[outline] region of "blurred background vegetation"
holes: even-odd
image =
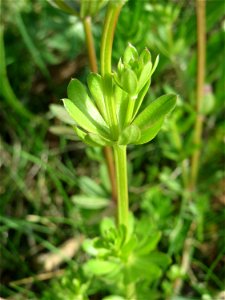
[[[1,120],[0,159],[0,223],[1,259],[0,263],[1,297],[8,299],[86,299],[75,297],[77,289],[85,289],[85,281],[80,274],[79,267],[87,258],[80,247],[84,238],[98,236],[100,218],[113,216],[115,209],[110,200],[110,187],[105,162],[100,149],[87,147],[77,139],[71,128],[54,117],[54,104],[61,104],[60,99],[66,96],[66,88],[72,76],[85,82],[89,67],[83,27],[79,19],[61,12],[44,0],[1,0],[0,55],[0,116]],[[196,14],[194,1],[140,1],[130,0],[123,8],[117,27],[113,50],[113,64],[115,65],[128,43],[132,42],[139,51],[146,47],[151,51],[153,57],[160,53],[160,61],[145,103],[166,92],[179,93],[179,104],[156,139],[141,147],[130,146],[129,151],[129,186],[131,209],[139,222],[140,230],[147,228],[163,232],[159,248],[171,256],[172,262],[160,281],[155,284],[156,299],[224,299],[224,265],[225,261],[224,226],[225,199],[223,191],[225,182],[224,173],[224,61],[225,6],[223,1],[206,1],[207,42],[205,98],[203,107],[204,125],[197,192],[187,202],[187,191],[184,178],[189,175],[189,163],[193,150],[192,140],[195,116],[196,78]],[[98,58],[105,10],[103,8],[93,21],[93,33]],[[183,281],[180,298],[173,294],[178,279]],[[189,262],[188,272],[182,274],[182,261],[186,257]],[[89,299],[102,299],[102,291]]]

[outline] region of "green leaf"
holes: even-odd
[[[143,66],[149,62],[150,60],[151,62],[151,54],[147,48],[145,49],[141,52],[139,61],[141,62],[141,66],[142,64]]]
[[[148,254],[155,249],[161,237],[161,233],[159,232],[157,232],[153,235],[155,236],[149,236],[148,234],[144,240],[145,241],[140,242],[138,246],[135,251],[135,254],[139,256],[147,255]]]
[[[115,223],[112,218],[106,217],[101,221],[100,226],[100,230],[103,237],[105,235],[103,234],[113,228],[115,231],[116,225],[115,227]]]
[[[152,76],[152,75],[157,67],[159,62],[159,54],[156,58],[156,59],[152,68],[150,76]]]
[[[152,140],[158,133],[162,126],[164,119],[165,118],[162,118],[157,121],[151,126],[148,128],[144,130],[141,130],[141,136],[139,140],[135,143],[136,145],[141,144],[147,143],[148,142]]]
[[[138,92],[141,91],[148,81],[150,80],[152,67],[152,63],[150,60],[149,62],[145,64],[141,72],[138,82]]]
[[[135,282],[140,280],[143,279],[151,280],[152,281],[159,278],[160,277],[162,273],[160,268],[155,264],[149,261],[149,256],[144,257],[140,257],[134,256],[131,263],[128,267],[127,271],[129,275],[127,278],[130,281],[127,283],[131,282]]]
[[[123,59],[124,63],[129,64],[130,61],[134,61],[138,59],[138,53],[135,47],[133,46],[131,46],[133,45],[129,43],[126,49],[125,50],[123,57]]]
[[[50,110],[55,117],[56,117],[63,122],[67,124],[71,124],[69,125],[75,124],[74,120],[73,120],[65,109],[62,105],[55,104],[51,104],[50,106]]]
[[[101,112],[101,113],[105,120],[106,118],[106,112],[104,98],[103,90],[102,77],[98,74],[94,73],[90,73],[92,74],[89,74],[87,79],[88,85],[90,91],[92,96],[94,99],[99,111]]]
[[[121,58],[120,57],[117,67],[118,73],[121,73],[123,71],[124,67],[124,65]]]
[[[138,243],[138,239],[137,239],[136,235],[134,235],[127,241],[129,242],[124,243],[126,244],[122,246],[121,253],[124,258],[127,258],[130,254],[136,247]]]
[[[94,245],[94,240],[92,239],[85,239],[83,243],[82,242],[82,247],[84,251],[88,254],[92,256],[97,256],[98,254],[98,250]]]
[[[102,131],[107,132],[108,134],[109,131],[105,122],[98,110],[94,104],[91,100],[88,95],[85,87],[80,81],[76,79],[72,79],[69,84],[67,89],[68,97],[79,110],[97,127]]]
[[[91,178],[87,176],[81,176],[79,180],[79,186],[83,193],[92,197],[95,196],[97,196],[101,198],[106,198],[107,193],[106,193],[105,189],[101,185]]]
[[[176,101],[177,96],[173,94],[167,94],[169,95],[164,95],[158,98],[147,106],[135,119],[133,122],[134,125],[138,126],[141,130],[145,130],[151,126],[156,122],[163,118],[175,107]]]
[[[81,140],[85,140],[84,139],[87,134],[86,132],[75,126],[73,126],[73,128],[77,135]]]
[[[72,202],[78,206],[85,209],[90,209],[92,210],[105,208],[105,207],[109,206],[110,201],[106,198],[94,197],[82,195],[77,195],[72,197]]]
[[[137,86],[138,82],[136,74],[130,69],[126,69],[122,72],[121,77],[121,79],[120,84],[121,88],[127,92],[127,93],[132,95],[136,93]]]
[[[119,137],[118,144],[121,145],[126,145],[138,142],[141,136],[141,132],[139,128],[138,127],[134,125],[129,125],[131,126],[126,127],[122,132]]]
[[[90,132],[92,132],[98,134],[99,131],[94,124],[90,120],[73,102],[68,99],[63,99],[63,102],[66,109],[69,114],[75,121],[79,126]]]
[[[90,259],[84,266],[84,270],[87,275],[92,275],[101,276],[109,274],[114,271],[115,271],[115,269],[119,268],[119,265],[117,263],[113,262],[106,261],[98,259]]]
[[[149,89],[151,81],[149,80],[148,80],[144,87],[142,89],[139,93],[137,99],[136,98],[133,112],[133,120],[134,118],[138,112],[143,101]]]
[[[118,117],[119,125],[120,128],[123,128],[126,117],[128,106],[129,101],[129,97],[127,93],[121,89],[118,85],[115,85],[114,96],[115,94],[116,108]]]

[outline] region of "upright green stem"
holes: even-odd
[[[109,123],[112,135],[116,141],[118,133],[117,130],[117,123],[118,125],[116,113],[115,100],[112,96],[112,93],[108,92],[111,90],[110,86],[110,82],[111,78],[110,77],[112,69],[111,65],[112,53],[112,48],[115,30],[119,14],[123,4],[111,2],[108,6],[107,12],[106,14],[103,32],[101,43],[101,74],[105,79],[106,91],[108,91],[105,101],[107,116]]]
[[[129,205],[128,198],[127,172],[127,165],[126,146],[114,146],[114,151],[116,170],[116,177],[118,200],[118,224],[128,226]],[[111,63],[112,55],[112,48],[115,30],[119,14],[123,5],[119,3],[110,3],[106,14],[103,32],[101,44],[101,75],[107,79],[107,76],[111,75],[112,69]],[[109,121],[112,127],[118,124],[116,117],[115,100],[109,92],[106,103]]]
[[[97,59],[96,56],[94,42],[92,31],[92,26],[91,17],[89,16],[83,19],[83,24],[86,38],[86,42],[88,51],[89,62],[91,71],[97,73],[98,71]],[[117,203],[117,196],[116,179],[114,163],[113,153],[111,148],[106,146],[103,150],[106,162],[112,189],[112,199],[115,204]]]
[[[111,3],[108,7],[107,13],[105,19],[104,28],[101,43],[101,72],[102,76],[106,75],[111,73],[111,66],[112,48],[115,30],[115,29],[117,22],[122,6],[122,4],[115,4]]]
[[[203,119],[203,115],[201,114],[201,110],[204,93],[205,68],[206,38],[205,12],[205,0],[197,0],[196,2],[197,8],[196,6],[197,12],[197,44],[198,42],[197,57],[198,60],[197,65],[197,80],[196,103],[196,113],[197,113],[194,132],[194,137],[193,141],[196,148],[192,156],[191,163],[191,168],[190,189],[193,190],[196,188],[196,184],[199,168],[200,150],[200,146],[202,138]]]
[[[126,146],[114,146],[114,150],[116,169],[117,186],[118,192],[118,224],[121,225],[125,225],[125,227],[128,227],[129,205],[128,194],[128,190],[127,169],[127,159]]]

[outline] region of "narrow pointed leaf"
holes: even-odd
[[[158,133],[162,126],[164,119],[165,118],[162,118],[157,121],[150,127],[146,129],[141,131],[141,138],[135,143],[136,145],[141,144],[147,143],[148,142],[152,140]]]
[[[126,69],[122,72],[121,77],[121,87],[128,93],[132,95],[136,92],[137,84],[138,84],[137,77],[135,73],[135,72],[130,69]]]
[[[63,99],[63,101],[65,108],[69,114],[79,126],[83,128],[88,131],[98,134],[98,130],[96,127],[86,116],[73,102],[68,99]]]
[[[164,95],[158,98],[150,104],[137,116],[133,122],[133,124],[137,126],[142,130],[146,129],[153,125],[156,122],[162,118],[167,114],[175,107],[176,101],[177,96],[173,94],[167,94],[169,95]]]
[[[135,47],[133,46],[131,46],[133,45],[129,43],[126,49],[125,50],[123,57],[124,63],[128,64],[130,61],[131,60],[133,61],[138,59],[138,53]]]
[[[143,64],[141,65],[147,64],[150,60],[151,62],[151,54],[147,48],[145,49],[144,49],[140,55],[140,62]]]
[[[85,87],[80,81],[76,79],[72,79],[69,84],[67,89],[68,97],[76,106],[96,127],[100,128],[106,132],[108,132],[107,126],[104,120],[96,107],[91,100],[88,95]]]
[[[96,104],[98,108],[98,109],[104,118],[106,118],[106,112],[104,98],[102,81],[102,77],[98,74],[94,73],[92,73],[88,76],[87,83],[88,81],[88,86],[93,98],[94,98]]]
[[[133,112],[133,119],[134,119],[140,108],[145,96],[146,96],[147,93],[149,89],[151,81],[149,79],[148,81],[141,91],[140,91],[136,100],[135,99],[135,104]]]
[[[128,107],[129,98],[128,94],[119,87],[117,86],[115,86],[115,90],[114,95],[115,93],[116,108],[119,124],[120,128],[123,128],[125,121],[126,116]]]
[[[138,82],[138,91],[141,91],[146,84],[150,79],[151,76],[152,64],[150,60],[148,63],[146,63],[141,72]]]
[[[77,135],[81,140],[85,140],[84,139],[87,134],[86,132],[75,126],[73,126],[73,128]]]
[[[158,55],[155,60],[154,64],[152,68],[150,76],[153,74],[158,65],[159,61],[159,55]]]

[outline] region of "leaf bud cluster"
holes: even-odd
[[[136,48],[129,43],[124,53],[123,58],[120,59],[118,65],[117,72],[114,73],[114,77],[116,82],[119,86],[122,89],[135,98],[136,98],[139,93],[150,79],[158,64],[159,57],[157,57],[153,66],[151,59],[151,55],[148,49],[144,49],[139,56]]]
[[[76,133],[81,140],[87,144],[94,146],[112,146],[114,145],[143,144],[148,142],[154,138],[160,129],[167,114],[174,108],[177,96],[173,94],[164,95],[149,104],[145,109],[141,110],[142,103],[150,85],[151,77],[158,63],[158,58],[152,65],[150,52],[146,49],[139,55],[136,49],[130,43],[124,53],[123,57],[119,62],[116,72],[102,76],[96,73],[89,74],[87,81],[89,93],[83,84],[78,79],[72,79],[68,87],[68,99],[63,99],[64,105],[68,113],[75,123],[73,127]]]

